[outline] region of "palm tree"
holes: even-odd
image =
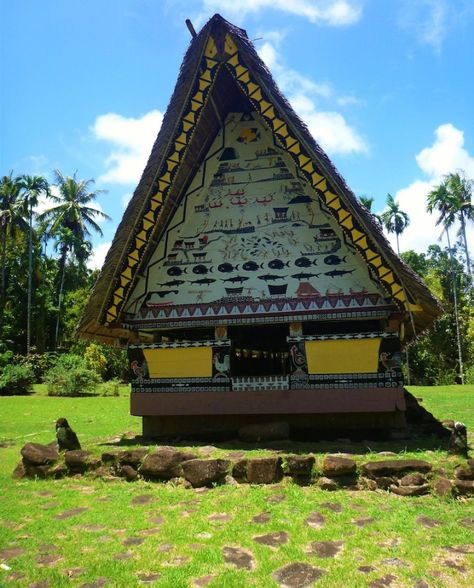
[[[33,217],[33,208],[37,206],[40,194],[49,195],[49,188],[48,183],[45,178],[41,176],[24,175],[20,177],[19,181],[22,192],[21,197],[29,223],[29,239],[28,278],[27,315],[27,336],[26,347],[27,355],[30,355],[31,337],[31,320],[32,298],[33,253],[33,229],[32,225]]]
[[[1,242],[1,260],[0,301],[0,334],[2,334],[4,313],[6,298],[6,259],[7,241],[9,237],[16,237],[18,234],[27,230],[28,225],[24,217],[24,208],[20,197],[21,189],[20,181],[18,177],[13,178],[13,171],[8,176],[4,176],[0,181],[0,220]]]
[[[459,373],[462,385],[464,382],[464,377],[462,352],[459,317],[458,309],[456,283],[455,266],[453,260],[453,256],[449,231],[449,227],[454,223],[456,206],[455,200],[453,195],[449,188],[448,181],[446,177],[443,182],[429,193],[427,197],[427,211],[432,215],[436,210],[439,214],[435,225],[443,224],[443,230],[439,238],[440,240],[444,232],[446,232],[450,261],[452,281],[454,312],[458,355],[459,367]],[[467,248],[466,250],[467,259],[468,261]]]
[[[459,219],[461,227],[459,232],[462,236],[466,260],[467,273],[472,276],[471,266],[467,243],[466,232],[466,220],[474,220],[474,205],[472,199],[474,188],[474,181],[466,177],[465,173],[461,170],[458,170],[454,173],[450,173],[445,177],[443,182],[450,197],[448,201],[450,210],[454,217]]]
[[[54,170],[54,183],[58,189],[59,195],[53,193],[49,196],[55,204],[38,217],[40,221],[50,222],[50,235],[57,239],[60,255],[58,275],[58,309],[56,329],[56,346],[58,341],[60,317],[64,283],[64,275],[68,253],[72,252],[76,259],[81,263],[85,262],[90,253],[90,249],[86,245],[88,237],[92,236],[91,230],[102,236],[102,231],[95,219],[110,219],[110,217],[96,208],[89,206],[103,190],[90,191],[90,186],[94,183],[94,179],[84,180],[76,180],[76,174],[66,177],[58,170]]]
[[[372,206],[374,202],[374,198],[372,197],[368,197],[364,195],[360,195],[359,199],[362,205],[370,212],[372,211]]]
[[[386,204],[386,208],[379,217],[381,222],[386,228],[387,232],[396,234],[397,250],[398,255],[400,256],[399,239],[399,235],[402,234],[409,224],[410,220],[408,214],[402,210],[391,194],[387,194]],[[409,352],[408,347],[406,347],[405,352],[407,371],[407,382],[409,386],[411,382]]]
[[[407,227],[409,225],[410,221],[408,214],[402,210],[391,194],[387,194],[386,208],[380,216],[382,222],[388,232],[396,234],[398,256],[400,255],[399,242],[399,237]]]

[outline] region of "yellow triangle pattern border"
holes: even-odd
[[[215,58],[215,41],[209,37],[199,69],[200,73],[190,94],[181,120],[170,143],[171,147],[164,161],[153,190],[141,219],[135,228],[135,235],[132,241],[132,245],[123,257],[124,261],[102,317],[102,323],[107,325],[116,322],[127,298],[127,293],[131,288],[152,233],[162,212],[163,204],[189,145],[212,87],[221,64]]]
[[[397,301],[403,308],[408,309],[408,302],[405,291],[398,279],[379,254],[375,254],[371,247],[370,237],[366,233],[338,195],[331,191],[329,182],[315,160],[311,158],[297,137],[293,136],[287,124],[282,124],[284,117],[277,110],[264,90],[252,76],[238,51],[226,61],[226,66],[235,80],[263,118],[277,141],[290,155],[297,166],[308,182],[317,192],[347,237],[359,251],[389,296]],[[244,69],[248,74],[244,80],[241,73]]]

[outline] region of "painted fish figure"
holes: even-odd
[[[186,273],[186,267],[183,271],[180,267],[176,266],[172,266],[167,270],[167,274],[171,276],[178,276],[182,274],[182,273]]]
[[[324,263],[327,265],[338,265],[341,263],[346,261],[346,256],[342,257],[342,258],[337,255],[329,255],[324,258]]]
[[[325,272],[325,275],[332,277],[336,277],[341,276],[347,274],[351,274],[356,270],[354,269],[350,270],[333,270],[329,272]]]
[[[217,280],[209,278],[208,278],[202,278],[202,279],[191,281],[188,282],[194,284],[207,285],[213,283]]]
[[[305,273],[304,272],[300,273],[291,275],[292,278],[300,280],[304,279],[308,279],[313,277],[317,277],[321,274],[319,273],[314,274],[312,273]]]
[[[173,287],[174,286],[178,286],[185,283],[185,281],[183,280],[174,280],[167,282],[163,283],[159,283],[158,285],[165,286]]]
[[[194,266],[192,270],[194,274],[205,274],[208,272],[208,268],[204,265],[201,264]]]
[[[258,276],[258,278],[267,282],[268,281],[274,281],[276,280],[285,278],[287,276],[281,276],[270,274],[264,274],[266,275]]]
[[[295,265],[298,267],[310,267],[313,263],[311,260],[306,257],[301,257],[295,260]]]
[[[227,273],[232,271],[238,268],[238,266],[235,266],[235,267],[231,264],[226,262],[219,265],[217,268],[219,272]]]
[[[223,282],[240,283],[249,280],[249,277],[241,276],[234,276],[234,277],[227,279],[222,280]]]
[[[244,271],[255,271],[259,269],[260,267],[256,262],[252,261],[247,261],[249,262],[245,262],[242,267]]]
[[[275,269],[277,270],[282,269],[288,264],[285,264],[282,260],[278,259],[273,259],[275,260],[271,260],[268,264],[268,267],[271,269]]]

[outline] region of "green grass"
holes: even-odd
[[[440,419],[452,419],[461,421],[469,428],[467,429],[474,433],[474,385],[468,385],[462,386],[452,385],[450,386],[424,387],[425,386],[411,386],[407,388],[416,398],[422,398],[422,405]]]
[[[323,492],[314,487],[301,487],[286,481],[277,487],[224,486],[202,493],[166,484],[111,482],[82,478],[53,481],[14,481],[9,477],[18,460],[20,447],[28,441],[47,443],[54,439],[53,422],[63,415],[70,420],[84,447],[96,451],[108,448],[107,439],[127,431],[140,432],[140,419],[129,416],[128,393],[125,388],[119,397],[50,398],[42,390],[30,397],[0,397],[0,440],[6,446],[0,449],[0,486],[2,490],[0,505],[0,550],[17,547],[24,551],[8,561],[11,571],[0,570],[0,586],[28,586],[33,582],[48,581],[50,586],[78,586],[102,578],[108,578],[110,586],[127,587],[140,586],[137,574],[145,572],[160,573],[156,586],[177,588],[191,586],[191,579],[213,574],[212,587],[277,587],[272,575],[275,570],[291,562],[306,562],[327,572],[316,585],[330,588],[342,586],[364,587],[374,580],[390,574],[396,577],[395,586],[412,586],[423,577],[431,587],[474,585],[474,555],[448,552],[445,547],[472,544],[472,531],[459,523],[467,517],[474,517],[473,500],[440,499],[430,496],[403,499],[384,492]],[[461,420],[474,430],[474,388],[465,387],[411,388],[413,395],[423,398],[423,405],[438,417]],[[359,462],[379,458],[375,452],[392,448],[400,454],[426,458],[450,469],[457,461],[435,446],[418,451],[401,443],[356,444],[348,445],[307,443],[302,449],[319,453],[354,450]],[[237,570],[224,561],[222,548],[229,545],[242,547],[252,552],[256,566],[254,571]],[[344,541],[344,548],[336,559],[323,559],[306,552],[311,541]],[[252,537],[274,531],[288,532],[288,543],[273,549],[255,542]],[[314,510],[324,515],[326,524],[319,530],[308,527],[304,521]],[[40,565],[37,558],[49,550],[62,558],[50,567]],[[441,524],[428,529],[416,521],[422,515],[435,519]],[[64,520],[55,517],[68,510],[82,507],[88,509]],[[266,511],[271,517],[267,523],[254,524],[251,518]],[[228,513],[230,520],[218,523],[208,519],[213,513]],[[129,537],[144,538],[143,544],[126,547],[122,543]],[[239,446],[218,446],[214,453],[223,456]],[[152,503],[132,504],[133,497],[151,495]],[[66,571],[72,568],[83,568],[83,573],[76,578],[69,578]],[[282,493],[286,499],[278,503],[268,503],[267,498]],[[365,527],[360,528],[352,522],[361,518],[373,518]],[[113,557],[129,550],[134,556],[119,562]],[[356,570],[361,566],[370,566],[375,569],[367,575]],[[341,512],[333,512],[324,503],[340,504]],[[158,551],[163,544],[173,545],[171,551]],[[266,452],[254,446],[250,453],[256,455]],[[296,449],[292,444],[281,444],[284,451]],[[149,519],[162,516],[161,525]],[[13,573],[24,574],[16,579],[8,578]]]

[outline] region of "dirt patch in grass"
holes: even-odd
[[[136,576],[140,583],[145,584],[151,584],[155,582],[161,578],[161,574],[157,573],[149,572],[137,572]]]
[[[325,516],[318,512],[313,512],[305,519],[305,524],[309,527],[313,529],[321,529],[324,527],[326,520]]]
[[[266,501],[270,504],[277,504],[282,502],[286,500],[286,496],[283,494],[275,494],[270,496],[269,496]]]
[[[321,507],[325,508],[332,511],[336,513],[340,513],[344,510],[343,509],[342,505],[338,503],[325,502],[321,504]]]
[[[255,569],[255,560],[254,556],[252,552],[246,549],[239,547],[229,546],[225,546],[222,550],[225,562],[232,565],[238,569],[253,570]]]
[[[123,541],[123,545],[126,546],[133,546],[140,545],[144,543],[145,539],[141,537],[129,537]]]
[[[344,541],[316,541],[311,543],[308,547],[306,551],[309,554],[314,555],[321,558],[333,558],[339,555],[342,551],[344,547]]]
[[[301,562],[295,562],[281,568],[273,573],[272,576],[281,588],[303,588],[310,586],[324,575],[327,571],[313,567],[309,564]]]
[[[57,520],[66,520],[83,513],[89,510],[89,507],[80,507],[76,508],[70,509],[59,514],[55,516],[56,521]]]
[[[252,516],[251,522],[257,524],[263,524],[268,523],[271,519],[271,514],[268,512],[264,512],[260,514],[253,517]]]
[[[263,535],[253,537],[253,540],[258,543],[264,545],[271,547],[277,547],[287,543],[289,538],[288,533],[281,531],[274,532]]]
[[[353,519],[351,522],[356,526],[360,528],[366,527],[367,526],[374,522],[375,522],[375,518],[371,517],[364,517],[366,518]]]
[[[426,516],[422,515],[424,516],[421,516],[417,517],[416,522],[426,528],[434,528],[439,526],[443,524],[442,522],[436,519]]]
[[[21,556],[25,554],[25,550],[21,548],[17,547],[10,547],[12,548],[7,548],[0,550],[0,559],[3,560],[10,561],[8,560],[14,559]]]
[[[368,584],[368,588],[384,588],[394,586],[394,582],[397,580],[396,576],[395,576],[391,574],[386,575],[372,581]]]
[[[214,580],[218,577],[215,575],[210,574],[210,575],[203,576],[198,578],[194,578],[191,580],[191,584],[192,588],[203,588],[207,586]]]

